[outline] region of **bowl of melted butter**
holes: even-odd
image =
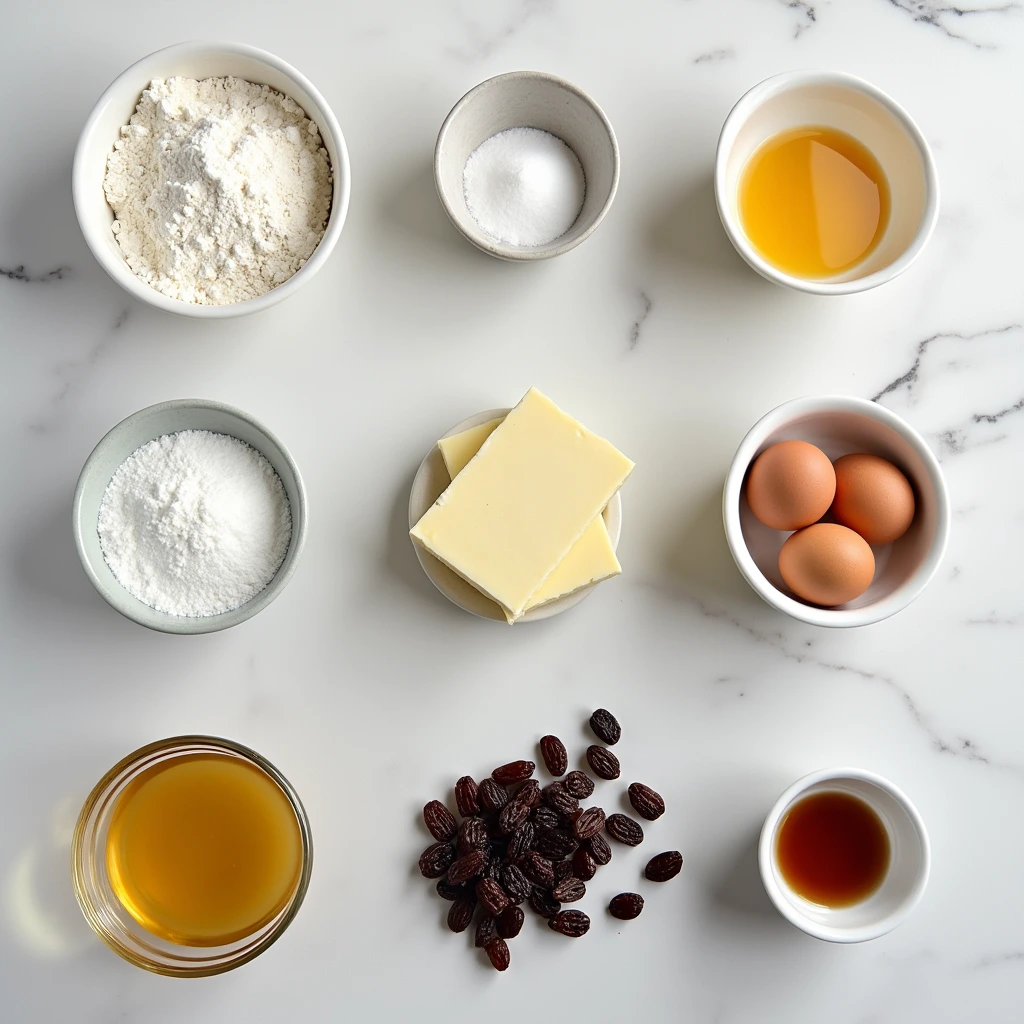
[[[919,128],[902,107],[874,86],[853,76],[831,72],[799,71],[773,76],[743,95],[727,117],[719,139],[715,175],[716,199],[723,226],[737,250],[753,269],[769,280],[812,294],[835,295],[864,291],[893,279],[909,267],[930,238],[938,216],[939,190],[933,156]]]

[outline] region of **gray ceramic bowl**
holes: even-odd
[[[533,261],[557,256],[577,246],[592,233],[608,212],[617,189],[619,174],[619,154],[616,138],[608,118],[590,96],[569,82],[542,72],[522,71],[495,76],[472,89],[457,102],[441,127],[435,150],[434,173],[439,197],[450,219],[468,240],[489,255],[512,261]],[[501,131],[520,126],[544,130],[563,140],[576,155],[584,171],[586,190],[584,204],[576,221],[564,235],[543,246],[513,246],[496,240],[481,229],[467,207],[463,185],[463,173],[467,159],[480,144]]]
[[[304,545],[307,523],[306,493],[297,467],[284,445],[260,422],[241,410],[216,402],[197,399],[184,399],[155,404],[131,415],[111,429],[90,454],[79,477],[73,504],[73,527],[77,549],[86,573],[102,597],[117,611],[129,619],[154,630],[178,634],[210,633],[237,625],[261,611],[277,597],[292,576]],[[281,479],[291,506],[292,530],[290,545],[278,572],[265,589],[245,604],[229,612],[205,617],[179,617],[153,609],[130,594],[116,579],[103,558],[97,529],[98,515],[104,491],[119,465],[141,446],[158,437],[188,429],[203,430],[230,435],[244,441],[265,456]]]

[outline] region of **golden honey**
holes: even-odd
[[[767,140],[753,153],[743,170],[739,191],[739,214],[746,235],[764,259],[785,273],[809,279],[832,277],[855,266],[876,248],[889,222],[890,194],[885,174],[873,154],[856,139],[833,128],[808,126],[786,131]]]
[[[155,764],[135,777],[119,796],[113,810],[106,845],[107,873],[117,898],[132,917],[151,934],[184,946],[218,946],[247,937],[275,918],[286,905],[298,885],[302,863],[302,842],[298,820],[289,800],[274,780],[255,765],[227,754],[199,753]]]

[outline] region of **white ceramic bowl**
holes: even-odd
[[[930,871],[930,844],[924,824],[916,808],[901,790],[878,775],[854,767],[816,771],[800,779],[785,791],[768,814],[761,831],[758,852],[759,868],[766,892],[780,913],[796,926],[811,935],[831,942],[852,943],[877,938],[898,926],[918,904],[926,887]],[[890,842],[890,864],[885,878],[877,890],[862,902],[846,907],[833,909],[809,902],[790,889],[778,866],[776,839],[779,827],[789,809],[801,799],[811,794],[829,791],[846,793],[861,799],[875,811],[885,827]]]
[[[450,111],[439,132],[434,155],[434,175],[439,197],[449,218],[469,241],[486,253],[510,261],[531,261],[550,258],[567,252],[589,237],[606,215],[616,194],[619,176],[619,153],[615,135],[607,116],[589,95],[565,80],[541,72],[519,71],[492,77],[466,93]],[[505,129],[528,126],[546,131],[561,139],[576,155],[584,171],[586,191],[583,206],[575,222],[565,234],[543,246],[513,246],[496,240],[481,229],[467,207],[463,184],[463,172],[470,154],[487,139]]]
[[[768,604],[801,621],[820,626],[845,627],[860,626],[882,620],[906,607],[921,593],[938,568],[946,548],[951,511],[945,483],[936,458],[921,436],[897,415],[872,401],[848,396],[823,396],[796,399],[782,404],[761,418],[744,437],[729,468],[723,494],[723,518],[728,545],[736,563],[748,583]],[[900,468],[913,485],[916,501],[916,516],[908,532],[891,544],[872,546],[877,568],[870,588],[857,599],[834,609],[806,603],[791,593],[778,572],[778,554],[789,533],[772,529],[757,521],[746,502],[745,485],[749,467],[760,452],[776,442],[792,439],[805,440],[819,447],[833,460],[847,453],[864,452],[884,457]]]
[[[73,530],[77,549],[85,572],[103,599],[126,618],[154,630],[176,634],[195,634],[215,632],[239,624],[268,606],[284,589],[295,570],[304,545],[307,523],[307,504],[305,490],[298,468],[284,445],[263,424],[245,412],[221,403],[199,399],[168,401],[142,409],[111,428],[88,457],[79,478],[73,502]],[[183,430],[207,430],[232,436],[250,445],[268,460],[282,482],[290,504],[292,530],[290,543],[282,564],[265,588],[242,606],[213,616],[189,617],[171,615],[148,606],[128,592],[115,577],[103,557],[97,526],[100,505],[106,488],[117,468],[137,449],[157,437]]]
[[[184,42],[157,51],[139,60],[116,78],[99,99],[84,126],[75,151],[72,185],[76,213],[87,244],[104,270],[129,293],[152,306],[185,316],[212,319],[241,316],[268,308],[291,295],[322,267],[339,239],[348,211],[350,192],[350,166],[346,145],[337,120],[321,94],[294,68],[270,53],[246,45],[227,42]],[[325,234],[305,265],[287,281],[256,298],[225,305],[199,305],[166,296],[137,277],[128,265],[112,231],[114,216],[102,190],[106,163],[121,126],[128,123],[145,88],[156,78],[168,78],[176,75],[197,78],[233,76],[269,86],[295,100],[318,127],[332,166],[333,186],[331,211]]]
[[[419,545],[412,543],[420,564],[431,583],[456,606],[479,617],[508,623],[500,607]],[[409,500],[409,525],[411,529],[447,488],[451,481],[439,448],[436,443],[424,458],[414,478]],[[592,593],[595,586],[591,586],[526,612],[516,623],[539,621],[569,610]],[[620,538],[622,518],[620,493],[616,492],[603,513],[612,546],[616,550]],[[485,411],[470,417],[452,427],[442,437],[447,437],[506,415],[512,410],[505,408]]]
[[[813,294],[836,295],[865,291],[895,278],[910,266],[930,238],[938,217],[939,187],[933,156],[923,134],[904,109],[879,89],[854,76],[834,72],[796,71],[773,76],[748,91],[735,105],[722,127],[716,156],[715,189],[720,218],[731,241],[747,263],[768,280]],[[826,279],[805,279],[785,273],[764,259],[746,236],[738,211],[738,192],[743,169],[757,147],[780,132],[809,125],[831,127],[856,138],[871,151],[883,169],[890,187],[891,207],[889,223],[879,244],[864,260],[840,274]]]

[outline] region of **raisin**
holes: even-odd
[[[439,878],[447,872],[454,859],[454,850],[450,842],[436,842],[427,848],[420,857],[418,864],[420,872],[425,877],[431,879]]]
[[[532,910],[540,916],[552,919],[561,910],[561,904],[551,896],[551,892],[535,885],[528,898],[528,903]]]
[[[570,794],[578,799],[585,799],[590,797],[593,793],[595,789],[595,785],[592,779],[583,771],[575,770],[568,774],[565,781],[566,787]]]
[[[597,865],[591,853],[585,848],[581,847],[573,855],[572,863],[573,875],[577,878],[584,882],[590,881],[595,876]]]
[[[529,896],[532,886],[531,882],[517,865],[509,863],[502,868],[501,883],[506,893],[513,904],[520,904]]]
[[[423,807],[423,816],[426,826],[435,840],[445,841],[454,839],[458,828],[456,820],[445,805],[437,800],[432,800]]]
[[[566,832],[559,830],[546,830],[540,831],[536,841],[536,850],[542,855],[552,860],[560,860],[571,855],[578,847],[578,842]]]
[[[641,783],[632,783],[628,788],[628,795],[631,805],[640,816],[647,820],[653,821],[660,817],[665,811],[665,803],[663,798],[651,788]]]
[[[492,813],[500,811],[508,802],[508,797],[504,788],[491,778],[481,781],[478,790],[479,802],[483,809]]]
[[[539,782],[535,779],[527,779],[516,792],[513,799],[526,806],[531,810],[539,805],[541,801],[541,791]]]
[[[568,877],[557,885],[552,891],[552,896],[561,903],[570,903],[575,902],[583,898],[586,893],[586,887],[584,882],[574,877]]]
[[[504,971],[509,967],[510,961],[510,952],[506,942],[501,936],[495,936],[493,940],[485,946],[485,951],[492,966],[499,971]]]
[[[467,854],[451,863],[448,869],[448,881],[453,885],[462,883],[481,875],[488,863],[489,857],[485,851],[480,849],[474,849]]]
[[[611,751],[596,745],[591,745],[586,752],[587,760],[591,768],[598,777],[607,780],[614,780],[620,776],[621,771],[618,759]]]
[[[566,816],[570,815],[580,808],[578,800],[569,793],[564,783],[555,782],[544,788],[542,792],[542,800],[551,808]]]
[[[592,715],[590,719],[590,726],[595,735],[605,743],[612,746],[617,743],[621,736],[621,728],[618,722],[612,714],[603,708],[599,708]]]
[[[477,784],[471,776],[463,776],[455,783],[455,794],[457,807],[460,815],[464,817],[478,814],[480,810]]]
[[[526,780],[532,776],[536,768],[534,761],[518,760],[498,767],[492,773],[493,780],[503,786]]]
[[[485,915],[478,924],[475,935],[475,946],[479,948],[485,948],[496,936],[496,922],[494,917],[490,915]]]
[[[477,899],[486,912],[496,917],[509,905],[508,897],[498,882],[490,878],[485,878],[477,882],[475,889]]]
[[[599,807],[589,807],[581,812],[575,819],[573,823],[573,828],[576,838],[580,840],[587,839],[601,831],[605,826],[605,812]]]
[[[499,817],[499,827],[502,833],[509,834],[525,823],[530,813],[530,807],[513,799],[501,811]]]
[[[540,739],[540,748],[543,759],[548,771],[552,776],[559,777],[564,775],[568,766],[568,757],[566,749],[561,740],[552,735],[546,735]]]
[[[650,860],[645,869],[645,875],[648,880],[656,882],[664,882],[673,878],[680,873],[683,863],[682,855],[677,851],[670,851],[659,854]]]
[[[529,851],[522,859],[521,869],[526,876],[538,884],[550,888],[554,883],[554,873],[552,863],[536,851]]]
[[[491,856],[484,869],[482,877],[491,879],[500,883],[501,873],[501,858],[496,856]]]
[[[521,857],[532,848],[535,836],[533,825],[528,821],[520,825],[510,836],[507,849],[507,856],[514,860]]]
[[[608,864],[612,857],[612,852],[610,847],[603,835],[598,832],[587,841],[587,847],[592,857],[597,865],[604,865]]]
[[[569,859],[555,862],[553,865],[554,882],[556,886],[572,875],[572,861]]]
[[[459,855],[464,856],[473,849],[484,847],[488,842],[488,835],[486,823],[480,817],[472,816],[463,819],[459,828],[457,846]]]
[[[613,917],[622,920],[632,920],[639,916],[644,906],[644,901],[641,895],[634,893],[621,893],[610,900],[609,911]]]
[[[525,916],[521,908],[517,906],[508,906],[499,916],[497,920],[497,933],[500,938],[505,939],[515,938],[520,932],[524,924]]]
[[[626,815],[617,813],[609,816],[606,821],[606,830],[612,838],[626,845],[637,846],[644,840],[643,830],[639,823]]]
[[[549,920],[549,928],[561,934],[573,938],[583,936],[590,928],[590,917],[581,911],[569,910],[562,910]]]
[[[452,903],[447,916],[447,925],[452,932],[459,933],[465,931],[471,922],[476,908],[476,901],[461,898]]]
[[[447,879],[442,877],[438,881],[436,887],[437,894],[443,899],[449,901],[455,901],[461,899],[468,899],[475,902],[475,896],[471,888],[464,884],[456,885],[452,885]]]
[[[564,815],[550,807],[543,805],[534,809],[531,816],[535,826],[538,830],[545,829],[559,829],[564,827],[566,823],[566,819]]]

